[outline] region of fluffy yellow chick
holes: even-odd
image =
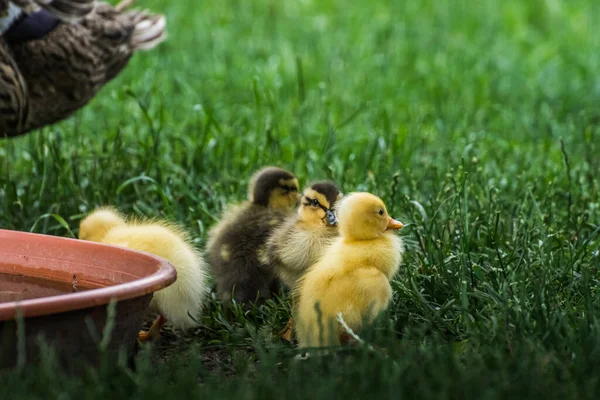
[[[194,248],[185,232],[180,228],[170,223],[155,220],[151,221],[126,220],[115,210],[111,208],[99,208],[80,222],[79,239],[124,247],[153,254],[168,260],[177,271],[177,279],[173,284],[155,293],[150,304],[150,310],[160,314],[148,332],[140,331],[138,339],[142,341],[158,336],[163,325],[168,322],[177,328],[186,329],[197,325],[196,319],[206,302],[209,289],[207,279],[207,267],[201,253]]]
[[[370,322],[382,311],[387,308],[392,298],[391,279],[398,271],[404,249],[402,239],[391,231],[402,228],[402,224],[389,216],[385,205],[381,199],[369,193],[359,192],[349,195],[341,200],[337,213],[340,236],[332,245],[325,250],[322,258],[296,283],[294,296],[297,300],[295,310],[296,333],[300,347],[313,347],[337,345],[346,341],[347,333],[337,320],[339,312],[347,324],[353,331],[358,332],[365,321]]]
[[[334,210],[335,204],[343,195],[333,182],[325,181],[320,181],[312,184],[304,190],[297,214],[289,217],[285,223],[275,230],[267,242],[267,256],[270,262],[274,267],[277,275],[287,287],[292,288],[305,271],[320,258],[324,248],[333,242],[338,235],[337,220]]]
[[[248,200],[225,210],[220,220],[209,232],[207,246],[209,263],[216,282],[216,295],[228,305],[232,299],[238,303],[247,305],[255,300],[262,301],[278,290],[280,285],[275,273],[266,256],[266,242],[271,234],[288,216],[292,215],[298,202],[298,179],[290,172],[277,167],[265,167],[254,174],[249,184]]]

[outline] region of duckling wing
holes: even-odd
[[[385,275],[374,268],[366,268],[344,273],[340,270],[334,271],[325,264],[316,264],[313,270],[299,280],[293,295],[300,300],[294,308],[294,314],[298,321],[298,338],[301,346],[308,346],[337,345],[347,337],[347,333],[338,320],[338,313],[342,316],[344,323],[356,333],[360,332],[364,322],[370,322],[383,310],[388,306],[391,299],[391,288]],[[318,304],[319,308],[318,313],[314,307]]]
[[[239,303],[253,302],[257,297],[266,298],[279,289],[279,282],[267,257],[266,243],[271,233],[283,220],[285,215],[267,209],[263,207],[245,204],[245,205],[231,209],[229,214],[225,217],[210,231],[207,246],[211,269],[217,285],[217,294],[222,300],[229,301],[232,297]]]
[[[339,290],[340,295],[347,300],[341,303],[340,312],[349,319],[348,325],[357,329],[363,321],[371,321],[382,311],[387,308],[392,297],[391,287],[386,276],[375,268],[363,268],[355,271],[341,278],[337,290]]]
[[[270,265],[274,268],[276,273],[279,277],[287,286],[291,287],[299,274],[297,270],[303,268],[304,264],[308,264],[308,257],[306,243],[301,239],[305,239],[299,233],[296,226],[297,220],[297,215],[291,215],[285,223],[277,228],[272,234],[267,241],[266,252],[266,257]]]
[[[16,63],[10,50],[1,37],[0,40],[0,83],[0,123],[0,138],[14,135],[22,130],[26,122],[29,108],[28,104],[27,87],[24,79]]]

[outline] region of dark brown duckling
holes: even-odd
[[[216,295],[226,303],[232,300],[244,304],[258,300],[264,300],[280,289],[280,285],[273,269],[269,264],[266,255],[266,242],[273,231],[288,217],[293,214],[298,201],[298,180],[291,172],[275,167],[266,167],[255,173],[252,178],[249,187],[248,201],[230,207],[225,210],[220,221],[210,230],[207,245],[208,259],[216,284]]]

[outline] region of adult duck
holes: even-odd
[[[125,0],[115,6],[94,0],[0,0],[0,138],[25,134],[35,129],[63,120],[88,103],[102,87],[122,71],[135,51],[152,49],[166,38],[166,21],[163,15],[151,13],[145,10],[126,10],[134,1]]]

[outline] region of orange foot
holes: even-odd
[[[283,330],[279,333],[281,339],[291,343],[292,342],[293,324],[293,319],[291,316]]]
[[[143,342],[158,338],[160,335],[160,331],[166,322],[166,318],[160,314],[153,323],[149,330],[145,331],[141,330],[138,335],[138,341]]]

